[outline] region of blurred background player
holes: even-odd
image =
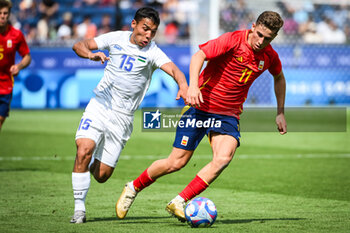
[[[138,108],[142,101],[150,84],[152,74],[155,69],[160,68],[174,78],[178,85],[179,89],[176,99],[185,98],[188,87],[185,76],[178,68],[152,40],[156,34],[160,20],[158,12],[151,8],[147,7],[138,9],[131,23],[132,31],[117,31],[104,34],[93,39],[86,39],[73,45],[73,49],[80,57],[103,63],[109,61],[104,71],[104,76],[94,91],[96,95],[90,101],[85,110],[76,134],[77,152],[72,177],[75,206],[74,214],[70,223],[82,223],[86,221],[85,210],[85,199],[90,186],[90,175],[89,170],[98,182],[103,183],[112,175],[120,154],[131,134],[133,127],[133,119],[134,113]],[[109,58],[102,52],[91,52],[97,50],[109,50]]]
[[[210,140],[213,153],[213,160],[200,170],[192,181],[166,206],[166,210],[181,221],[185,221],[184,208],[186,202],[202,192],[214,181],[229,164],[233,157],[236,149],[240,144],[239,117],[243,110],[243,104],[247,97],[248,91],[251,85],[267,68],[274,78],[275,93],[277,101],[277,110],[276,123],[280,134],[286,134],[287,128],[284,112],[285,93],[286,85],[281,63],[278,55],[269,43],[276,37],[279,30],[283,25],[283,20],[277,12],[265,11],[259,17],[251,29],[226,33],[216,39],[207,42],[199,46],[200,50],[192,56],[190,67],[190,83],[187,95],[187,101],[191,107],[186,111],[181,119],[186,123],[186,119],[204,122],[214,118],[221,123],[217,126],[211,124],[207,127],[177,127],[173,149],[168,158],[155,161],[134,181],[127,183],[116,205],[117,216],[121,219],[125,217],[138,192],[150,185],[159,177],[177,171],[186,165],[205,133]],[[199,74],[205,61],[209,61],[205,69]]]
[[[11,2],[4,0],[0,0],[0,131],[5,120],[9,115],[10,105],[11,101],[14,82],[14,76],[18,75],[21,70],[29,65],[31,61],[30,50],[21,31],[17,30],[13,26],[9,24],[9,19],[11,11],[12,6]],[[19,63],[15,64],[15,56],[17,51],[20,54],[22,58]]]

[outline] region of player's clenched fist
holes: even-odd
[[[18,66],[19,65],[14,65],[10,67],[10,73],[14,76],[18,75],[18,74],[20,70]]]

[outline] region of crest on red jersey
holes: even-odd
[[[8,39],[10,40],[7,40],[7,48],[12,48],[12,40]]]
[[[263,70],[264,65],[264,61],[260,60],[258,68],[258,70]]]

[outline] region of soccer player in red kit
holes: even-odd
[[[12,97],[12,92],[13,88],[14,80],[13,76],[16,76],[21,70],[29,65],[31,61],[30,51],[22,33],[18,30],[13,27],[8,22],[12,5],[11,2],[4,0],[0,0],[0,131],[6,118],[9,114],[10,104]],[[15,60],[16,50],[22,57],[21,61],[17,64],[15,64]]]
[[[190,84],[187,94],[187,101],[190,107],[184,114],[181,119],[187,127],[182,127],[178,125],[172,151],[168,158],[155,161],[134,181],[127,183],[116,205],[116,211],[119,218],[125,217],[138,192],[151,184],[159,177],[177,171],[186,165],[200,141],[206,133],[210,141],[213,153],[213,160],[202,168],[191,182],[166,206],[166,210],[181,221],[185,221],[184,208],[186,202],[202,192],[212,183],[229,164],[232,159],[236,149],[240,145],[239,116],[243,110],[243,104],[246,99],[250,86],[267,68],[274,78],[275,93],[277,101],[277,110],[276,123],[280,134],[286,134],[287,128],[284,113],[285,91],[286,85],[279,56],[269,43],[276,37],[279,30],[283,25],[283,20],[277,12],[267,11],[261,14],[251,29],[226,33],[216,39],[207,42],[199,46],[200,50],[192,56],[190,67]],[[205,60],[209,62],[200,75],[200,72]],[[208,120],[216,121],[204,127],[204,122]],[[192,127],[185,122],[195,122]]]

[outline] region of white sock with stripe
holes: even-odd
[[[81,211],[85,211],[85,201],[90,185],[90,172],[81,173],[77,173],[73,172],[72,175],[72,183],[74,199],[75,207],[74,211],[81,210]]]

